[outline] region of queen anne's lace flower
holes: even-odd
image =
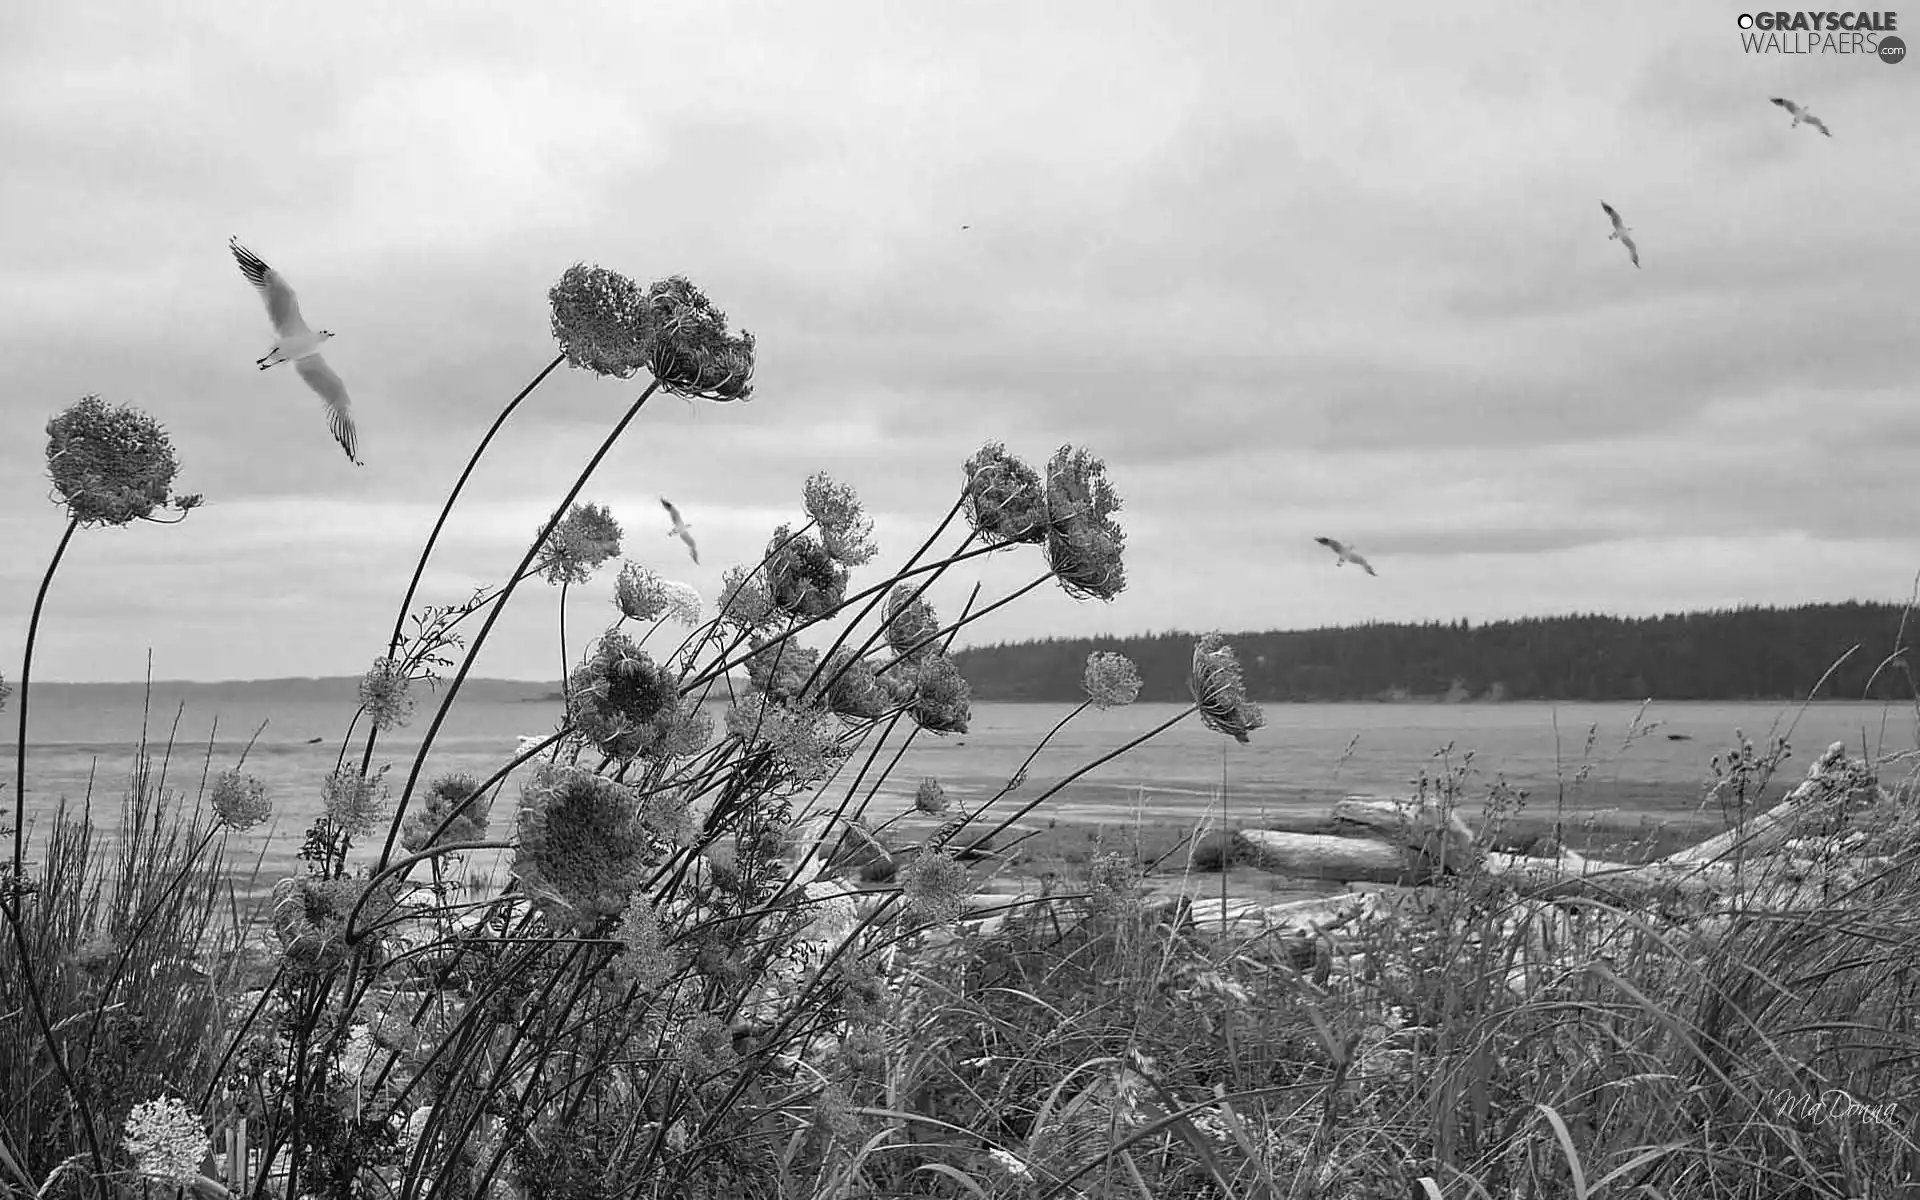
[[[807,618],[825,617],[837,610],[844,598],[848,574],[816,539],[806,534],[794,534],[784,525],[777,528],[769,545],[765,570],[771,602],[775,608],[794,617]]]
[[[409,812],[402,825],[401,843],[409,852],[418,853],[433,845],[477,841],[485,837],[489,817],[490,799],[487,795],[473,796],[481,781],[469,774],[457,773],[439,777],[433,781],[422,798]],[[449,813],[465,803],[436,840],[432,835]]]
[[[777,642],[757,645],[744,664],[753,686],[767,693],[770,699],[777,701],[791,700],[800,697],[819,666],[821,656],[817,650],[800,646],[793,638],[787,638]]]
[[[227,827],[237,831],[242,831],[260,823],[271,815],[272,805],[265,784],[255,776],[245,775],[236,767],[221,772],[214,780],[210,804],[218,820]]]
[[[1137,698],[1143,684],[1134,664],[1121,653],[1096,651],[1089,655],[1085,671],[1084,686],[1091,703],[1103,709],[1129,705]]]
[[[576,503],[554,528],[544,548],[549,558],[541,574],[552,584],[586,582],[597,567],[620,553],[621,529],[609,510],[601,505]]]
[[[606,269],[577,264],[569,268],[549,292],[552,332],[569,364],[599,375],[627,379],[647,361],[651,341],[647,307],[637,286],[627,277]]]
[[[917,812],[931,816],[941,816],[946,812],[949,803],[945,791],[937,778],[923,778],[916,791],[914,801]]]
[[[876,679],[873,667],[863,658],[856,657],[851,650],[841,649],[831,655],[821,673],[825,686],[825,699],[830,709],[841,716],[858,719],[874,719],[885,713],[889,700]]]
[[[1190,673],[1190,689],[1206,726],[1234,738],[1242,744],[1249,743],[1248,732],[1266,724],[1260,706],[1247,699],[1241,669],[1232,648],[1220,633],[1209,633],[1195,644]]]
[[[1125,534],[1111,516],[1123,506],[1105,474],[1105,463],[1085,451],[1063,446],[1048,463],[1046,485],[1046,550],[1049,563],[1063,588],[1076,597],[1112,600],[1126,585],[1123,557]]]
[[[749,632],[766,627],[774,618],[775,610],[763,571],[734,566],[723,573],[720,607],[721,618]]]
[[[615,602],[624,617],[636,621],[647,622],[659,619],[667,611],[666,581],[650,568],[634,562],[626,562],[619,573],[615,587]]]
[[[603,637],[590,657],[569,676],[570,707],[575,726],[604,752],[621,760],[658,754],[681,714],[677,684],[624,634],[616,631]]]
[[[990,441],[964,464],[965,487],[964,512],[976,532],[990,544],[1038,543],[1045,540],[1045,493],[1038,474],[1023,461],[1008,453],[1002,443]]]
[[[951,657],[943,653],[923,658],[913,672],[913,696],[910,707],[910,715],[920,727],[935,733],[966,733],[970,719],[970,688]]]
[[[939,924],[950,924],[962,915],[970,886],[970,877],[966,867],[949,853],[942,850],[924,849],[913,858],[899,875],[903,901],[909,911],[923,915]]]
[[[155,509],[168,504],[170,488],[178,469],[169,436],[156,420],[130,405],[109,407],[97,396],[89,395],[65,409],[48,423],[46,457],[53,485],[72,517],[83,524],[122,526],[150,516]]]
[[[744,329],[737,337],[728,332],[726,315],[711,303],[702,291],[683,276],[673,276],[650,285],[645,301],[651,333],[648,366],[664,390],[676,395],[720,401],[750,400],[755,358],[755,338]]]
[[[903,584],[895,587],[888,598],[885,630],[889,645],[899,657],[913,661],[941,652],[936,637],[940,630],[940,624],[932,607],[925,599],[915,595],[915,590]]]
[[[371,831],[388,798],[388,788],[384,778],[384,769],[370,776],[361,775],[356,768],[342,766],[329,774],[322,784],[322,800],[324,809],[334,826],[351,837],[362,837]]]
[[[850,487],[836,482],[823,471],[808,478],[804,491],[805,509],[820,528],[822,542],[831,558],[847,566],[858,566],[870,561],[878,551],[871,539],[873,521],[864,512],[858,497]]]
[[[411,681],[402,665],[387,657],[380,657],[362,678],[359,687],[359,702],[365,708],[369,722],[375,730],[383,731],[404,726],[411,713],[414,702],[409,690]]]
[[[143,1177],[179,1186],[189,1186],[201,1177],[201,1164],[211,1151],[211,1142],[204,1125],[182,1099],[166,1097],[134,1104],[123,1126],[123,1144],[133,1158],[136,1171]]]
[[[297,971],[325,972],[343,965],[352,954],[346,942],[347,921],[366,886],[366,880],[347,878],[322,879],[306,874],[282,879],[273,887],[269,919],[290,967]],[[356,935],[389,921],[399,902],[389,885],[378,885],[361,910],[355,925]],[[367,936],[367,945],[376,945],[381,939],[377,933]]]
[[[677,621],[690,628],[698,627],[702,619],[702,602],[698,591],[690,585],[676,581],[663,581],[662,588],[665,594],[666,612]]]
[[[562,928],[584,929],[625,910],[638,875],[655,849],[655,840],[642,819],[639,802],[629,788],[585,769],[546,764],[524,785],[512,871],[549,921]]]

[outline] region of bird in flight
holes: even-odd
[[[1377,576],[1377,572],[1364,557],[1360,555],[1354,547],[1329,537],[1315,537],[1314,541],[1328,548],[1336,554],[1336,567],[1351,562],[1365,570],[1371,576]]]
[[[1637,269],[1640,265],[1636,244],[1630,236],[1631,231],[1624,223],[1618,212],[1603,200],[1601,206],[1611,220],[1613,231],[1608,240],[1619,240],[1628,251],[1633,264]]]
[[[961,227],[962,230],[970,230],[971,227],[970,224],[963,224]]]
[[[1797,127],[1803,123],[1818,129],[1826,136],[1831,137],[1831,132],[1822,120],[1801,106],[1788,99],[1775,97],[1771,99],[1771,103],[1782,108],[1793,116],[1794,120],[1791,127]]]
[[[319,353],[320,344],[334,335],[328,330],[313,331],[302,317],[296,295],[285,278],[234,239],[230,238],[230,248],[243,274],[262,295],[277,339],[269,353],[255,362],[261,370],[290,360],[301,377],[326,405],[329,430],[355,465],[363,465],[357,454],[357,436],[344,383]]]
[[[695,565],[699,563],[697,548],[688,526],[684,521],[678,509],[665,498],[661,496],[660,500],[672,523],[672,528],[666,536],[677,537],[684,542]]]

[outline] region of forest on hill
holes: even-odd
[[[1915,694],[1904,658],[1879,669],[1901,639],[1904,605],[1852,602],[1783,608],[1747,607],[1636,618],[1580,614],[1472,624],[1465,620],[1411,624],[1378,623],[1308,630],[1229,633],[1252,698],[1259,701],[1562,700],[1572,701],[1803,699],[1840,657],[1857,646],[1821,688],[1821,699],[1909,700]],[[1042,640],[968,648],[955,654],[976,699],[984,701],[1074,701],[1081,698],[1086,655],[1095,650],[1119,651],[1135,661],[1143,680],[1142,701],[1188,702],[1187,676],[1195,634],[1178,631],[1137,636]]]

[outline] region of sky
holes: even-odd
[[[853,578],[862,587],[913,552],[951,507],[969,454],[994,439],[1038,467],[1063,443],[1100,455],[1123,502],[1128,588],[1113,602],[1076,601],[1049,583],[963,631],[959,644],[1179,629],[1247,629],[1907,597],[1920,561],[1915,514],[1920,66],[1861,56],[1744,54],[1733,4],[1059,3],[165,5],[105,0],[88,6],[13,6],[0,26],[0,674],[16,680],[30,609],[65,520],[46,480],[44,422],[84,394],[139,406],[165,423],[182,465],[176,488],[208,499],[181,524],[81,530],[53,579],[35,647],[36,680],[170,678],[204,680],[361,673],[382,650],[412,567],[453,481],[500,408],[554,357],[546,291],[576,261],[650,280],[684,273],[759,342],[755,396],[745,405],[653,398],[581,492],[622,521],[625,555],[714,596],[725,567],[757,558],[816,470],[854,487],[876,519],[880,557]],[[561,367],[522,405],[477,470],[427,570],[419,601],[452,603],[507,573],[641,386]],[[273,341],[260,301],[226,251],[232,234],[288,277],[352,395],[365,468],[349,464],[291,368],[254,369]],[[557,678],[557,589],[522,586],[473,667],[487,678]],[[929,595],[950,620],[978,582],[982,605],[1034,581],[1046,566],[1031,546],[956,567]],[[572,655],[613,618],[611,566],[566,602]],[[682,508],[704,551],[698,567],[667,536],[658,495]],[[1316,534],[1355,542],[1380,574],[1337,567]],[[1632,226],[1643,268],[1608,238],[1604,199]],[[1796,128],[1769,96],[1799,99],[1835,132]]]

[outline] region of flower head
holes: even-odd
[[[622,760],[656,753],[679,714],[678,690],[673,680],[624,634],[616,631],[603,637],[590,657],[569,676],[571,714],[576,727],[605,753]]]
[[[935,637],[940,631],[940,623],[931,605],[915,593],[915,589],[902,584],[895,586],[888,599],[885,631],[889,645],[900,658],[916,661],[941,652]]]
[[[621,946],[621,951],[611,964],[614,976],[621,983],[637,987],[644,992],[653,990],[672,977],[677,965],[669,948],[654,904],[645,896],[636,892],[625,911],[614,936]]]
[[[352,954],[346,942],[347,921],[367,884],[365,880],[346,878],[322,879],[309,874],[281,879],[271,893],[270,921],[290,966],[297,971],[323,973],[343,965]],[[362,908],[355,927],[356,935],[385,921],[397,906],[397,898],[388,885],[379,885]],[[369,940],[377,942],[377,935],[370,935]]]
[[[552,584],[586,582],[593,570],[620,552],[621,530],[608,509],[601,505],[576,503],[554,528],[545,546],[550,556],[541,574]]]
[[[1209,633],[1197,642],[1193,651],[1190,675],[1190,689],[1207,727],[1233,737],[1242,744],[1249,742],[1248,732],[1265,724],[1264,715],[1258,705],[1247,699],[1241,669],[1232,648],[1220,633]]]
[[[475,841],[484,838],[488,824],[491,798],[484,794],[475,796],[481,781],[468,773],[455,773],[441,776],[431,783],[421,801],[409,812],[402,825],[401,842],[410,853],[418,853],[434,845]],[[437,839],[433,835],[444,819],[458,811]]]
[[[322,797],[324,810],[335,827],[353,837],[363,836],[370,832],[388,797],[388,789],[384,777],[384,768],[371,776],[361,775],[357,769],[342,766],[330,773],[323,782]]]
[[[1136,667],[1128,658],[1119,653],[1096,651],[1089,655],[1085,669],[1084,686],[1090,701],[1102,709],[1130,705],[1137,697],[1143,685]]]
[[[830,655],[821,675],[826,682],[826,702],[830,710],[842,716],[858,719],[876,719],[887,709],[888,699],[878,684],[873,667],[864,659],[843,648]]]
[[[549,921],[560,927],[582,929],[625,911],[639,871],[645,867],[655,847],[634,792],[619,783],[582,768],[543,764],[523,787],[512,871]]]
[[[754,650],[744,663],[751,684],[776,702],[800,698],[809,679],[813,677],[822,657],[818,650],[799,646],[793,638],[770,643],[755,638]]]
[[[651,338],[647,308],[637,286],[627,277],[606,269],[577,264],[569,268],[549,292],[552,332],[569,364],[605,377],[628,378],[647,362]]]
[[[915,793],[914,804],[916,810],[923,814],[936,817],[944,814],[949,806],[949,800],[942,786],[937,778],[927,777],[922,779]]]
[[[702,619],[702,602],[698,591],[690,585],[681,582],[668,580],[663,582],[661,586],[665,596],[666,612],[680,623],[690,628],[698,628]]]
[[[690,281],[679,275],[651,284],[645,299],[651,333],[648,366],[664,390],[674,394],[717,401],[750,400],[755,359],[753,334],[743,330],[737,337],[728,333],[726,316]]]
[[[412,711],[414,700],[409,694],[411,680],[401,664],[385,657],[380,657],[362,678],[359,687],[359,702],[364,707],[373,728],[382,731],[404,726]]]
[[[181,1186],[191,1185],[200,1178],[200,1166],[211,1150],[211,1142],[204,1125],[183,1100],[174,1096],[141,1102],[131,1109],[123,1127],[124,1146],[134,1159],[136,1171],[143,1177]]]
[[[909,911],[921,914],[940,924],[950,924],[964,912],[964,903],[971,887],[967,868],[947,852],[928,849],[916,854],[899,876],[903,901]]]
[[[155,419],[130,405],[110,407],[91,394],[65,409],[47,424],[47,462],[53,485],[74,519],[88,525],[122,525],[151,516],[154,509],[166,505],[178,467],[168,435]]]
[[[723,576],[719,606],[721,618],[747,631],[762,629],[771,623],[776,612],[763,573],[759,570],[735,566],[727,569]]]
[[[677,703],[665,736],[658,749],[657,756],[663,759],[689,756],[700,752],[712,740],[713,720],[711,714],[697,704]]]
[[[910,708],[911,716],[920,727],[934,733],[966,733],[970,719],[970,688],[950,656],[937,654],[922,659],[913,673],[914,690]]]
[[[666,581],[649,567],[633,562],[625,562],[617,578],[615,589],[615,602],[624,617],[632,620],[645,622],[659,619],[667,611]]]
[[[236,767],[223,771],[215,778],[210,803],[217,819],[225,826],[237,831],[242,831],[260,823],[272,814],[272,805],[264,783],[256,777],[244,774]]]
[[[805,509],[820,528],[822,541],[830,557],[847,566],[861,565],[871,560],[878,550],[871,540],[873,521],[864,512],[858,497],[850,487],[836,482],[824,472],[818,472],[806,481],[804,492]]]
[[[766,567],[771,602],[776,608],[793,616],[807,618],[825,617],[838,609],[844,598],[848,575],[847,570],[836,562],[820,542],[805,534],[794,535],[784,524],[776,530],[768,551]]]
[[[770,701],[762,692],[754,691],[743,696],[726,714],[727,730],[744,742],[759,741],[767,746],[775,762],[796,785],[804,786],[815,782],[829,773],[835,763],[844,758],[848,750],[837,740],[840,731],[822,710],[807,708],[798,709]]]
[[[964,510],[972,527],[991,544],[1040,543],[1046,538],[1045,492],[1038,474],[1027,463],[1008,453],[1002,443],[989,441],[964,464],[965,486]]]
[[[1105,476],[1105,463],[1085,451],[1063,446],[1048,463],[1046,485],[1046,549],[1048,561],[1065,590],[1077,598],[1113,599],[1126,587],[1122,557],[1125,535],[1110,515],[1121,508],[1121,501]]]

